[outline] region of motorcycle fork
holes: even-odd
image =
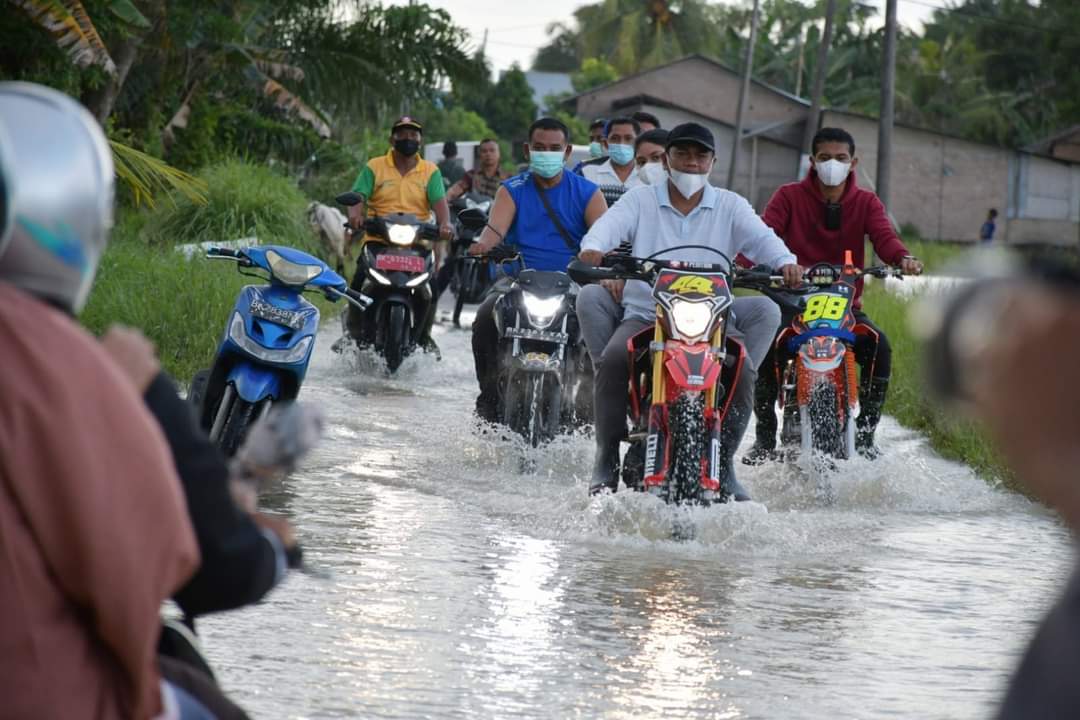
[[[652,359],[652,379],[651,383],[652,401],[649,410],[648,428],[645,447],[646,451],[643,476],[643,484],[646,489],[657,493],[662,488],[667,468],[667,435],[663,416],[666,400],[664,357],[664,335],[660,315],[661,311],[658,307],[654,330],[654,336],[650,348]]]
[[[718,493],[721,487],[721,473],[727,474],[727,465],[720,462],[720,453],[722,445],[722,424],[718,400],[722,380],[715,385],[711,385],[706,391],[705,398],[706,423],[709,430],[709,446],[706,465],[701,481],[702,489]],[[714,333],[711,344],[718,361],[722,364],[726,358],[723,332],[718,328]]]

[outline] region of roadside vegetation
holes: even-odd
[[[231,241],[256,236],[261,244],[285,244],[318,255],[322,253],[304,219],[305,198],[291,180],[262,166],[227,160],[198,174],[208,187],[206,204],[193,203],[183,196],[157,203],[154,209],[122,208],[87,306],[80,319],[91,332],[99,333],[114,322],[139,328],[157,345],[164,368],[181,383],[188,383],[195,371],[210,364],[238,291],[246,284],[261,284],[261,280],[240,274],[234,262],[206,260],[200,252],[187,261],[175,246],[190,243]],[[323,312],[322,327],[341,308],[316,295],[307,295]]]

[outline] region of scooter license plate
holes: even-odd
[[[375,268],[379,270],[395,272],[422,273],[426,268],[425,258],[416,255],[406,254],[401,255],[386,253],[381,253],[375,257]]]
[[[257,300],[253,300],[250,305],[249,310],[250,314],[254,317],[297,330],[303,328],[303,317],[301,313],[276,307],[270,304]]]

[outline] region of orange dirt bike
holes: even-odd
[[[729,258],[708,246],[689,245],[665,249],[662,253],[678,250],[701,249],[713,251],[725,261],[719,265],[657,259],[658,254],[644,259],[616,253],[605,257],[603,267],[593,267],[576,260],[567,268],[570,276],[581,284],[606,279],[640,280],[652,285],[656,308],[655,324],[628,341],[631,369],[629,387],[630,448],[623,459],[622,480],[629,488],[646,491],[674,504],[714,504],[731,500],[728,477],[731,472],[732,441],[724,436],[724,423],[732,402],[734,388],[749,359],[741,342],[727,335],[734,287],[750,282],[763,285],[783,281],[781,276],[732,268]]]
[[[843,265],[819,263],[808,268],[806,274],[809,284],[800,288],[790,289],[761,284],[750,286],[779,303],[786,317],[794,313],[791,324],[781,329],[776,341],[777,356],[789,358],[780,370],[780,392],[778,402],[783,412],[780,443],[789,448],[798,447],[807,458],[813,452],[837,459],[848,459],[855,455],[855,419],[859,413],[859,385],[854,346],[858,335],[874,332],[871,328],[857,322],[852,305],[857,293],[857,282],[865,276],[883,277],[903,277],[900,270],[885,265],[860,269],[853,264],[850,251],[846,251]]]

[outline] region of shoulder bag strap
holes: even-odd
[[[565,243],[572,253],[576,254],[579,250],[579,244],[575,243],[560,221],[550,204],[545,191],[539,184],[535,175],[532,175],[533,182],[542,202],[548,216],[551,220],[562,237]]]

